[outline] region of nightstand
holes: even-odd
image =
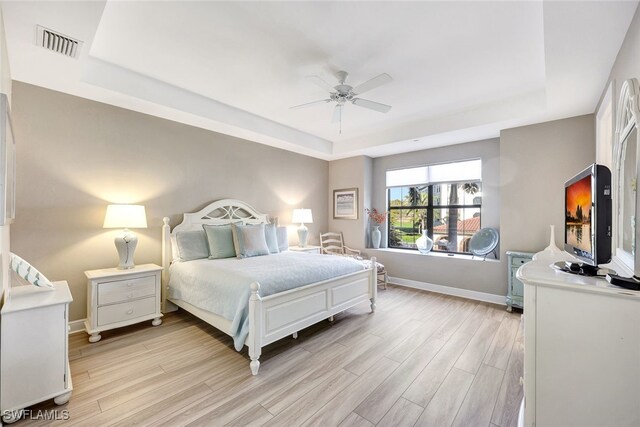
[[[86,271],[85,274],[88,278],[87,287],[87,319],[85,323],[86,332],[90,334],[89,341],[93,343],[101,339],[100,332],[141,322],[147,320],[153,319],[152,325],[157,326],[162,323],[160,310],[161,292],[161,282],[160,278],[162,267],[152,264],[138,265],[131,269],[122,270],[114,268]]]
[[[294,246],[289,246],[289,250],[292,251],[297,252],[312,253],[318,254],[322,253],[319,246],[312,246],[308,245],[304,247]]]

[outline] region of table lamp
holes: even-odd
[[[121,228],[124,230],[115,237],[115,244],[119,257],[119,262],[118,269],[130,269],[134,267],[133,256],[138,240],[137,236],[128,228],[147,228],[147,224],[145,211],[145,207],[141,205],[135,205],[119,204],[117,205],[108,205],[106,212],[103,228]]]
[[[308,228],[303,224],[308,223],[313,223],[312,214],[311,209],[294,209],[293,211],[292,222],[297,223],[301,223],[297,230],[298,235],[299,239],[299,247],[305,247],[307,243],[308,233]]]

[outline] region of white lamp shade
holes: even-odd
[[[145,209],[144,205],[129,205],[123,204],[121,205],[108,205],[106,212],[103,228],[147,228],[147,223]]]
[[[292,222],[295,223],[313,223],[312,213],[312,209],[294,209],[293,211]]]

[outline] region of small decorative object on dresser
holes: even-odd
[[[89,342],[98,342],[101,338],[100,332],[141,322],[147,320],[153,319],[152,325],[157,326],[162,323],[160,310],[161,292],[161,275],[162,267],[152,264],[146,264],[125,270],[114,268],[88,271],[84,272],[88,279],[87,288],[87,319],[85,323],[86,332],[90,335]]]
[[[372,223],[371,240],[373,249],[377,249],[380,247],[381,237],[381,233],[379,228],[386,220],[388,212],[379,212],[375,209],[364,209]]]
[[[128,229],[131,228],[147,228],[145,209],[143,205],[130,205],[121,204],[117,205],[108,205],[105,217],[103,228],[123,228],[123,231],[115,237],[115,245],[117,249],[119,257],[119,262],[118,269],[130,269],[134,267],[133,256],[137,245],[138,239],[136,235]]]
[[[299,247],[303,248],[307,245],[308,232],[308,228],[303,224],[308,223],[313,223],[312,213],[311,209],[293,209],[292,222],[295,223],[301,223],[297,230],[298,235],[299,239]]]
[[[301,247],[291,246],[287,249],[290,251],[307,253],[311,253],[320,254],[321,250],[320,246],[309,246]]]
[[[534,255],[533,253],[514,251],[507,251],[506,253],[508,257],[508,292],[506,299],[507,311],[511,312],[513,307],[523,309],[524,285],[516,276],[517,270],[523,265],[531,261]]]
[[[63,281],[53,283],[53,289],[34,286],[14,286],[1,311],[1,334],[2,356],[0,360],[1,369],[0,409],[4,423],[14,422],[22,417],[24,408],[52,398],[57,405],[62,405],[68,402],[72,391],[72,383],[68,360],[68,306],[72,299],[67,283]]]

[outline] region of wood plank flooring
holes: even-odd
[[[259,376],[250,375],[248,354],[235,352],[230,338],[185,312],[181,311],[167,315],[159,328],[144,324],[102,333],[103,339],[96,344],[89,344],[85,333],[70,336],[70,354],[74,391],[69,404],[58,407],[48,402],[32,407],[32,413],[41,410],[68,410],[69,419],[55,421],[24,419],[14,425],[143,426],[263,426],[500,426],[515,426],[523,391],[519,383],[523,368],[522,331],[519,314],[509,313],[499,306],[390,285],[387,290],[379,290],[376,314],[370,314],[368,304],[363,304],[336,316],[333,323],[324,321],[300,332],[297,340],[286,338],[263,349]]]

